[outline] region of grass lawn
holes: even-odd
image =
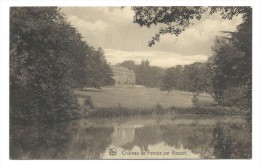
[[[148,88],[126,87],[105,87],[98,91],[92,90],[86,90],[82,91],[76,90],[75,93],[81,106],[82,105],[86,96],[90,96],[93,101],[95,107],[114,107],[119,106],[119,103],[122,107],[131,108],[153,108],[156,104],[160,104],[164,108],[169,108],[174,106],[177,107],[192,107],[192,103],[190,99],[192,99],[192,93],[183,91],[174,90],[168,95],[167,91],[161,91],[156,88]],[[199,101],[207,104],[213,104],[213,99],[210,95],[204,94],[200,94],[198,97]]]

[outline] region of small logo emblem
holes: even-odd
[[[117,154],[117,150],[115,148],[111,148],[109,149],[109,153],[111,156],[115,156]]]

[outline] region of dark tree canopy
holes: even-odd
[[[87,76],[87,79],[84,86],[91,87],[100,88],[103,86],[109,85],[113,85],[114,83],[114,79],[112,78],[113,74],[112,71],[105,58],[104,51],[100,48],[99,47],[97,51],[94,50],[93,53],[88,61],[89,61],[86,72]]]
[[[161,27],[158,33],[155,34],[151,41],[147,42],[150,47],[160,40],[160,35],[165,34],[170,34],[178,36],[181,33],[188,27],[192,24],[192,19],[200,20],[205,12],[209,11],[210,15],[214,13],[219,12],[223,19],[231,19],[235,16],[242,15],[244,20],[246,20],[250,17],[251,7],[203,7],[199,6],[191,7],[187,7],[179,6],[181,7],[171,6],[167,7],[132,7],[132,9],[135,13],[134,19],[134,23],[136,23],[142,27],[147,26],[149,29],[151,25],[155,25],[160,24]]]
[[[119,64],[121,66],[128,68],[129,70],[133,70],[137,67],[136,66],[135,62],[131,60],[126,60],[128,61],[125,61]]]
[[[53,121],[71,119],[79,116],[79,109],[77,101],[73,93],[72,88],[83,87],[90,83],[91,87],[99,87],[104,85],[112,79],[109,67],[106,63],[103,52],[97,51],[82,40],[81,34],[73,27],[68,23],[57,7],[12,7],[10,10],[10,109],[11,117],[27,121]],[[98,77],[88,77],[94,71],[99,71]],[[88,82],[92,79],[92,83]]]
[[[71,42],[68,37],[73,30],[74,29],[68,29],[68,24],[56,8],[51,7],[49,8],[11,8],[10,13],[10,96],[10,107],[11,117],[30,121],[45,120],[63,120],[69,117],[76,117],[77,104],[76,100],[71,91],[69,86],[66,82],[65,76],[68,74],[68,69],[70,68],[71,56],[70,50]]]
[[[174,67],[169,68],[166,70],[162,81],[161,90],[166,90],[169,92],[172,90],[180,90],[192,92],[197,94],[201,92],[205,92],[210,93],[212,92],[212,75],[211,71],[210,66],[206,63],[195,62],[195,63],[189,65],[181,66],[183,65],[178,65]]]
[[[213,55],[209,61],[214,65],[213,69],[214,73],[213,81],[215,97],[218,102],[224,105],[229,106],[236,106],[244,110],[251,111],[252,101],[252,9],[248,7],[241,7],[232,13],[242,13],[243,22],[237,27],[237,31],[233,32],[226,32],[230,35],[229,38],[216,38],[214,46],[212,47]]]

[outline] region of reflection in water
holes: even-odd
[[[162,159],[212,158],[251,158],[251,131],[247,129],[245,120],[229,119],[226,123],[224,119],[213,119],[208,122],[204,119],[193,119],[189,118],[185,124],[183,118],[171,120],[167,119],[146,119],[135,122],[129,120],[124,123],[112,122],[108,122],[101,124],[92,124],[87,120],[73,121],[69,123],[65,123],[52,125],[25,126],[17,125],[11,125],[10,136],[10,158],[13,159],[121,159],[125,158],[144,159],[158,158]],[[118,154],[111,156],[108,151],[112,148],[116,149]]]
[[[246,132],[236,129],[234,129],[231,131],[225,127],[221,126],[218,124],[213,130],[213,138],[212,145],[214,149],[214,153],[212,154],[218,158],[228,158],[226,159],[233,158],[251,158],[251,153],[252,149],[251,142],[251,135],[248,133],[244,133]]]
[[[213,150],[211,144],[210,146],[212,139],[212,134],[211,129],[212,131],[212,126],[208,125],[183,125],[179,126],[171,126],[173,127],[166,126],[162,126],[161,128],[163,132],[163,140],[170,146],[172,146],[178,149],[182,146],[187,149],[190,149],[193,153],[200,154],[202,158],[213,158],[212,151]]]
[[[99,158],[100,154],[101,154],[105,151],[107,146],[112,143],[110,136],[113,131],[113,127],[108,127],[103,128],[95,127],[88,127],[86,128],[79,128],[77,132],[73,135],[72,136],[71,140],[69,143],[70,148],[68,148],[67,154],[67,158],[70,159],[94,159]]]
[[[111,136],[113,131],[113,127],[78,127],[82,124],[76,123],[72,123],[69,125],[62,124],[49,126],[48,125],[40,126],[29,126],[25,128],[21,129],[21,127],[17,126],[11,128],[10,147],[10,158],[13,159],[96,159],[105,151],[107,146],[112,143]]]
[[[151,146],[156,144],[160,142],[161,142],[161,131],[159,127],[157,126],[143,126],[145,127],[137,128],[135,130],[135,134],[134,138],[132,142],[124,145],[122,147],[123,149],[132,150],[134,146],[138,146],[140,150],[147,151],[149,150],[148,146]]]
[[[112,143],[117,146],[126,145],[124,144],[130,143],[134,140],[135,134],[135,126],[133,125],[131,126],[116,126],[114,127],[114,131],[112,135]]]

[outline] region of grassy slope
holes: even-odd
[[[154,107],[158,103],[164,108],[168,108],[173,106],[178,107],[191,107],[193,103],[189,100],[192,98],[192,93],[183,91],[172,91],[169,96],[166,91],[163,92],[156,88],[146,88],[124,87],[106,87],[99,91],[81,91],[77,90],[75,92],[78,97],[79,102],[82,106],[85,96],[91,96],[95,107],[114,107],[119,105],[119,103],[122,107],[131,108],[149,108]],[[212,96],[204,94],[198,97],[200,101],[204,102],[209,104],[213,102]]]

